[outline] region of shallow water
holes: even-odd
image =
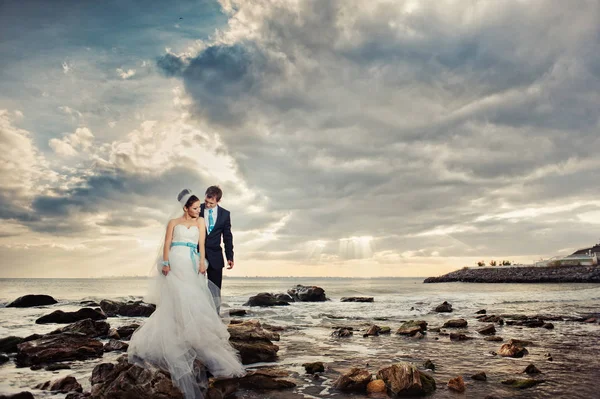
[[[595,385],[599,378],[600,325],[568,321],[553,321],[554,330],[513,326],[496,326],[497,334],[507,341],[512,338],[532,340],[528,355],[521,359],[501,358],[490,353],[499,349],[502,342],[486,342],[474,331],[485,324],[475,320],[475,311],[484,308],[491,314],[544,314],[577,317],[592,313],[600,313],[600,284],[476,284],[458,283],[422,284],[422,279],[392,278],[379,279],[289,278],[229,278],[224,281],[223,299],[233,308],[241,308],[248,297],[260,292],[283,292],[297,284],[317,285],[324,288],[331,301],[320,303],[295,303],[288,307],[248,308],[249,316],[265,323],[289,327],[281,335],[279,359],[275,364],[288,368],[299,387],[290,391],[264,394],[241,392],[239,398],[361,397],[365,396],[342,394],[330,388],[338,374],[353,366],[367,366],[375,374],[379,368],[401,360],[413,362],[419,366],[429,358],[437,367],[433,374],[439,388],[430,398],[482,397],[492,394],[499,397],[530,398],[588,398],[596,396]],[[35,319],[56,309],[75,310],[80,308],[79,301],[109,299],[120,300],[139,299],[145,291],[146,280],[131,279],[22,279],[0,280],[0,307],[27,293],[50,294],[61,303],[49,307],[24,309],[0,308],[0,337],[11,335],[24,336],[34,333],[46,333],[55,329],[57,325],[35,325]],[[12,361],[0,367],[0,392],[12,392],[30,388],[38,383],[64,375],[74,375],[85,389],[89,389],[89,377],[95,364],[116,359],[120,353],[107,353],[103,359],[72,363],[73,369],[50,372],[15,368]],[[372,324],[391,327],[394,332],[404,320],[419,319],[427,321],[430,327],[438,327],[449,318],[466,318],[469,324],[466,333],[477,339],[461,342],[451,342],[447,336],[431,333],[421,340],[394,335],[363,338],[362,333]],[[499,384],[502,379],[528,377],[521,371],[532,362],[543,372],[533,378],[547,380],[542,384],[520,392]],[[305,375],[301,364],[310,361],[324,361],[328,369],[318,381]],[[467,385],[466,394],[455,394],[446,388],[446,381],[461,374]],[[342,339],[331,338],[332,327],[349,326],[355,329],[354,337]],[[338,300],[344,296],[374,296],[375,303],[343,303]],[[454,312],[449,314],[432,313],[431,309],[445,300],[453,304]],[[144,320],[130,318],[108,318],[112,327]],[[489,378],[487,382],[472,381],[469,376],[483,370]],[[40,398],[50,394],[31,390]],[[547,361],[545,353],[550,353],[554,361]]]

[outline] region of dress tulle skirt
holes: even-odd
[[[196,361],[202,362],[214,377],[227,377],[240,376],[245,373],[237,352],[229,342],[229,334],[217,312],[214,299],[205,276],[195,272],[189,250],[184,247],[173,247],[170,252],[171,270],[167,276],[156,276],[150,297],[157,305],[157,309],[149,318],[133,335],[129,344],[128,355],[129,362],[146,368],[156,367],[169,372],[173,382],[184,394],[187,399],[203,397],[202,391],[206,388],[206,376],[199,372],[198,367],[194,367]]]

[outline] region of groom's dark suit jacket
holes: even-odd
[[[215,226],[209,235],[207,231],[205,242],[205,256],[209,263],[208,270],[208,278],[221,289],[222,274],[222,270],[225,265],[223,257],[223,249],[221,246],[221,237],[224,243],[225,255],[227,260],[234,260],[233,243],[233,236],[231,232],[231,225],[230,212],[222,207],[217,206],[217,216]],[[205,212],[205,204],[201,204],[200,216],[208,219],[208,211]]]

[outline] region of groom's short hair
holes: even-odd
[[[218,203],[221,200],[222,196],[222,190],[217,186],[212,186],[208,187],[204,195],[208,198],[215,198]]]

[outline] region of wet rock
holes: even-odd
[[[489,336],[484,338],[485,341],[498,342],[504,341],[503,340],[503,338],[499,336]]]
[[[288,289],[288,293],[295,301],[306,302],[317,302],[326,301],[325,291],[321,287],[313,286],[308,286],[299,285],[289,290]]]
[[[527,349],[521,346],[509,343],[506,343],[501,346],[497,353],[501,356],[504,357],[521,358],[528,353]]]
[[[233,317],[237,317],[246,316],[247,314],[246,310],[242,309],[232,309],[229,311],[229,315]]]
[[[45,367],[44,366],[44,370],[49,371],[56,371],[66,369],[71,369],[71,367],[69,364],[59,363],[57,364],[51,364]]]
[[[116,331],[119,337],[119,339],[124,340],[129,340],[134,332],[140,327],[140,325],[135,323],[133,324],[122,326],[117,328]]]
[[[435,365],[432,361],[428,359],[423,363],[423,367],[430,370],[435,371]]]
[[[380,327],[376,325],[372,325],[363,336],[365,337],[370,336],[378,336],[381,329]]]
[[[442,328],[463,328],[467,327],[468,323],[465,319],[452,319],[447,321],[443,324]]]
[[[391,328],[387,326],[382,326],[379,331],[379,334],[382,335],[387,334],[391,334]]]
[[[11,336],[4,338],[0,339],[0,352],[5,353],[16,353],[18,349],[17,350],[17,345],[23,342],[24,340],[23,338],[15,336]]]
[[[343,297],[339,300],[342,302],[356,302],[367,303],[374,302],[374,298],[372,297]]]
[[[276,360],[279,347],[271,342],[274,341],[279,341],[280,338],[278,333],[264,329],[258,321],[254,320],[250,320],[235,324],[230,324],[228,328],[230,335],[230,342],[235,349],[239,351],[241,358],[243,364],[249,364],[259,362],[268,362]]]
[[[530,364],[524,369],[523,373],[530,374],[538,374],[542,372],[533,364]]]
[[[79,334],[87,336],[92,338],[106,336],[108,333],[110,326],[107,322],[103,321],[95,321],[91,319],[84,319],[68,325],[53,331],[49,334],[57,334],[66,333]]]
[[[487,380],[487,376],[485,372],[480,372],[471,376],[471,379],[478,381],[485,381]]]
[[[367,393],[384,393],[388,390],[387,389],[385,382],[382,380],[377,379],[369,382],[366,387]]]
[[[372,378],[371,373],[367,369],[354,367],[348,372],[343,374],[333,383],[333,387],[339,390],[344,391],[349,391],[362,392],[366,391],[366,387]]]
[[[102,357],[103,353],[103,346],[100,341],[83,336],[64,334],[58,334],[44,336],[38,339],[22,343],[18,345],[18,352],[15,359],[17,367],[26,367],[36,365],[65,361]]]
[[[482,314],[484,315],[486,314],[486,310],[484,309],[480,309],[482,310],[478,310],[478,311],[474,313],[478,314]]]
[[[450,340],[453,341],[464,341],[473,339],[473,338],[464,334],[458,333],[451,333],[450,336]]]
[[[288,306],[289,304],[287,301],[279,300],[273,295],[269,293],[260,293],[255,296],[250,297],[246,303],[244,303],[244,306],[258,306],[262,307],[277,306]]]
[[[87,319],[91,319],[95,321],[99,320],[103,320],[107,318],[105,315],[91,308],[82,308],[75,312],[66,312],[59,310],[57,310],[49,314],[43,316],[39,318],[34,322],[37,324],[47,324],[51,323],[66,324],[73,323],[82,320]]]
[[[154,304],[148,304],[141,301],[129,302],[128,303],[109,300],[102,300],[100,303],[100,307],[105,314],[110,317],[120,316],[133,317],[148,317],[155,311],[156,307]]]
[[[456,392],[463,393],[466,389],[464,381],[461,375],[452,379],[451,378],[447,384],[447,387],[451,390]]]
[[[9,361],[11,359],[8,356],[2,353],[0,353],[0,365],[1,365]]]
[[[339,328],[337,329],[331,333],[331,337],[336,338],[347,338],[353,336],[353,332],[351,329],[343,328]]]
[[[553,361],[552,355],[550,353],[546,353],[544,356],[546,357],[546,360],[551,361]]]
[[[307,374],[314,374],[318,372],[324,372],[325,370],[323,362],[315,362],[311,363],[304,363],[302,366],[304,367]]]
[[[479,316],[478,321],[482,322],[491,323],[497,323],[500,325],[504,325],[504,319],[499,316],[493,315],[485,315],[487,316],[480,317]]]
[[[412,336],[419,332],[424,332],[427,328],[427,322],[420,320],[414,321],[416,320],[411,320],[407,322],[404,322],[396,332],[396,334],[403,335],[407,335]]]
[[[440,333],[441,329],[441,327],[435,327],[431,328],[428,328],[428,331],[431,332],[435,332]]]
[[[87,307],[100,307],[100,303],[99,305],[96,301],[89,300],[85,300],[80,302],[80,305]]]
[[[507,385],[513,388],[518,389],[527,389],[542,383],[546,381],[542,380],[530,379],[507,379],[500,382],[503,383],[501,384]]]
[[[5,307],[13,307],[22,308],[40,306],[45,306],[54,304],[59,303],[54,298],[48,295],[36,295],[30,294],[18,298],[12,302]]]
[[[297,385],[292,381],[284,378],[289,376],[289,374],[286,370],[273,368],[267,368],[265,369],[260,369],[250,372],[243,377],[239,379],[240,387],[247,389],[260,390],[279,390],[292,388]]]
[[[120,336],[116,328],[110,328],[107,334],[107,338],[112,339],[120,339]]]
[[[554,324],[552,323],[546,323],[542,325],[542,329],[543,328],[550,330],[550,329],[554,329]]]
[[[103,363],[94,367],[91,378],[92,387],[91,391],[92,397],[104,399],[115,398],[121,398],[125,399],[136,398],[163,398],[184,399],[180,390],[173,386],[169,374],[161,370],[155,369],[151,370],[127,363],[127,356],[120,356],[116,364],[108,363]]]
[[[53,392],[66,393],[73,391],[79,392],[83,391],[82,387],[78,382],[75,377],[71,376],[66,376],[53,381],[48,381],[44,383],[40,384],[35,387],[37,389],[44,390],[48,390]]]
[[[35,399],[35,398],[32,393],[31,393],[27,391],[22,391],[22,392],[14,394],[9,394],[3,395],[5,394],[0,394],[0,399]]]
[[[435,380],[426,374],[421,372],[412,364],[405,362],[401,362],[379,370],[376,378],[384,381],[390,393],[397,396],[421,396],[432,392],[436,389]]]
[[[127,343],[120,341],[112,339],[109,342],[104,345],[104,352],[121,351],[125,351],[127,350],[129,345]]]
[[[496,333],[496,330],[494,324],[489,324],[487,326],[477,330],[478,333],[482,335],[492,335]]]
[[[446,301],[443,302],[443,303],[439,305],[434,308],[434,311],[440,313],[448,313],[453,311],[452,306],[451,304]]]

